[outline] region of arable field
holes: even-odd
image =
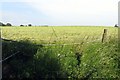
[[[75,26],[70,27],[68,26],[54,26],[55,27],[51,26],[47,27],[3,27],[1,28],[2,32],[3,44],[3,72],[3,78],[31,78],[37,80],[41,78],[47,79],[50,78],[56,79],[59,78],[70,78],[78,80],[79,79],[87,80],[95,78],[99,78],[112,79],[114,78],[119,79],[120,73],[120,56],[118,53],[118,28],[113,27],[83,26],[85,27]],[[102,42],[103,34],[104,29],[107,29],[106,35],[104,41],[105,42]],[[14,55],[13,56],[7,59],[5,58],[10,56],[12,55]]]
[[[51,27],[8,27],[2,28],[2,37],[8,39],[17,41],[26,39],[32,41],[32,42],[43,43],[66,43],[64,44],[73,43],[80,43],[82,41],[87,42],[96,41],[94,42],[98,41],[101,41],[103,32],[104,29],[108,29],[108,31],[107,36],[108,40],[112,38],[117,38],[118,30],[117,28],[109,27],[86,27],[88,26],[84,27],[62,27],[64,26],[58,27],[53,27],[49,26]]]

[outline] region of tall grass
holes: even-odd
[[[11,58],[5,62],[3,64],[4,67],[7,67],[7,70],[3,68],[4,72],[3,77],[6,78],[14,78],[19,77],[20,79],[25,78],[30,78],[38,80],[41,78],[47,79],[50,78],[54,79],[61,78],[69,78],[78,80],[79,79],[89,79],[98,78],[111,79],[115,79],[113,78],[119,79],[120,73],[120,56],[118,52],[118,45],[117,28],[104,27],[54,27],[55,33],[54,31],[55,34],[53,34],[53,30],[49,27],[14,27],[14,28],[7,27],[5,28],[1,28],[3,29],[2,33],[3,31],[2,37],[7,38],[5,39],[9,39],[12,41],[3,41],[3,59],[13,53],[20,50],[20,54]],[[103,31],[104,28],[108,28],[107,41],[103,43],[102,44],[101,39]],[[49,43],[48,45],[44,45],[42,44],[46,44]],[[49,44],[54,44],[55,45],[51,45]],[[56,33],[57,37],[55,36]],[[77,43],[79,44],[74,44]],[[17,73],[15,72],[18,71]]]

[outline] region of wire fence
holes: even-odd
[[[5,61],[19,53],[19,51],[15,53],[14,53],[11,55],[0,61],[0,63]]]
[[[95,41],[105,42],[107,38],[107,32],[108,34],[107,29],[104,29],[103,33],[101,34],[101,38],[95,39],[94,36],[93,37],[94,40],[88,41],[86,41],[89,37],[90,36],[85,37],[87,36],[84,36],[85,41],[84,40],[80,41],[82,42],[77,43],[73,42],[75,43],[64,43],[60,44],[58,43],[59,44],[50,43],[51,40],[53,35],[55,35],[57,41],[58,40],[59,40],[57,33],[53,27],[51,27],[52,31],[52,34],[49,40],[49,43],[45,44],[39,44],[41,45],[38,44],[37,46],[43,45],[44,46],[55,46],[53,45],[58,46],[56,45],[60,46],[61,45],[61,46],[72,45],[80,45],[85,42],[87,42],[85,43],[97,42]],[[18,52],[14,53],[11,55],[0,61],[1,62],[3,62],[12,57],[18,54],[19,52],[20,54],[19,50]],[[5,40],[10,41],[10,40],[2,36],[2,39]],[[13,39],[12,41],[14,42]],[[13,36],[13,35],[12,34],[12,36]],[[70,40],[69,39],[69,41],[70,41]]]
[[[17,28],[11,30],[15,31],[15,33],[6,34],[5,32],[5,36],[1,36],[4,38],[4,37],[9,39],[16,40],[29,40],[33,41],[38,42],[49,44],[51,45],[53,43],[63,43],[61,44],[76,43],[74,44],[78,43],[77,44],[84,40],[84,41],[89,42],[97,41],[101,41],[102,37],[102,35],[103,31],[100,31],[99,34],[94,31],[90,30],[92,31],[88,32],[90,31],[86,32],[88,30],[85,30],[85,32],[81,30],[80,31],[76,29],[72,31],[72,29],[70,30],[71,29],[67,30],[63,29],[61,30],[57,29],[54,27],[53,27],[48,28],[50,27],[41,29],[41,27],[39,31],[36,27],[34,30],[29,29],[32,31],[26,30],[24,30],[22,31],[18,29],[18,33],[17,30],[16,32]]]

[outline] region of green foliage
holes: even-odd
[[[33,61],[34,57],[33,57],[37,50],[37,46],[36,46],[30,42],[28,41],[20,41],[20,42],[8,40],[2,40],[2,54],[3,52],[2,57],[3,58],[1,59],[6,60],[2,62],[3,70],[3,78],[8,78],[6,79],[13,78],[20,78],[18,79],[25,78],[34,78],[34,76],[32,76],[34,71],[34,68],[32,68],[36,65],[33,64]],[[7,59],[6,58],[19,51],[19,53],[15,55],[14,55],[11,57]]]
[[[4,59],[8,56],[18,51],[19,51],[19,54],[17,54],[4,62],[3,63],[4,68],[3,69],[3,77],[6,78],[17,78],[21,79],[26,78],[31,78],[37,80],[41,79],[42,78],[46,79],[53,78],[51,79],[65,78],[69,78],[79,80],[77,79],[88,80],[86,79],[91,80],[94,78],[101,78],[110,79],[114,78],[119,79],[120,73],[120,56],[118,52],[119,50],[117,34],[117,29],[115,28],[106,28],[108,29],[107,40],[105,43],[101,43],[101,37],[104,27],[54,27],[54,28],[56,32],[53,33],[50,27],[15,27],[9,28],[11,27],[5,27],[7,28],[2,28],[3,35],[1,35],[5,38],[9,39],[11,40],[3,40],[3,59]],[[89,32],[87,31],[90,30]],[[57,36],[54,35],[56,34]],[[43,44],[45,45],[40,45]]]
[[[90,75],[86,78],[102,78],[100,77],[105,78],[118,78],[119,80],[120,73],[119,71],[120,69],[118,65],[119,62],[117,61],[120,60],[119,57],[120,55],[118,53],[118,45],[114,39],[114,43],[111,41],[107,43],[102,44],[100,43],[93,43],[91,44],[87,47],[86,48],[83,55],[81,59],[81,68],[80,66],[82,76],[85,76],[86,74]],[[91,72],[92,70],[93,72],[89,74],[89,72]]]
[[[68,76],[73,77],[77,74],[74,74],[77,66],[77,62],[74,52],[73,54],[73,50],[71,50],[71,46],[50,46],[45,47],[41,49],[38,50],[35,56],[36,64],[38,64],[36,70],[37,72],[38,70],[37,74],[41,75],[40,74],[42,71],[42,75],[41,76],[46,78],[45,76],[49,77],[48,78],[52,76],[55,78],[68,78]]]

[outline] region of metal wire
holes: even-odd
[[[19,51],[11,55],[0,61],[0,63],[7,60],[8,59],[19,53]]]

